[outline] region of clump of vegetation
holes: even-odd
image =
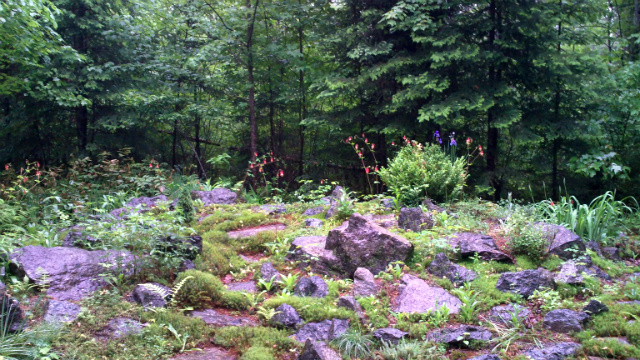
[[[344,356],[348,358],[363,359],[369,358],[372,352],[374,340],[372,336],[364,334],[360,331],[355,329],[350,329],[332,341],[332,343],[340,352]]]
[[[383,344],[379,351],[384,360],[409,359],[438,360],[443,360],[447,358],[445,355],[446,349],[443,345],[435,345],[428,342],[416,340],[405,340],[403,339],[396,345],[389,343],[383,343]]]
[[[381,179],[387,186],[392,193],[396,195],[402,203],[408,206],[417,206],[426,196],[438,202],[456,199],[460,196],[466,177],[466,162],[464,158],[451,159],[450,155],[446,153],[437,145],[423,145],[414,141],[406,143],[389,163],[387,167],[381,168],[378,172]]]
[[[181,289],[176,295],[176,301],[180,304],[192,306],[197,308],[206,306],[206,305],[220,300],[224,290],[224,287],[222,283],[215,275],[197,270],[187,270],[187,271],[180,273],[175,282],[179,282],[188,277],[192,277],[190,280],[185,282]]]
[[[185,189],[180,192],[177,204],[178,208],[180,209],[184,218],[185,223],[190,224],[195,218],[195,213],[194,204],[189,190]]]
[[[228,348],[234,348],[242,354],[250,353],[248,356],[259,356],[257,348],[265,352],[272,357],[275,353],[286,352],[292,349],[296,349],[298,345],[295,340],[291,339],[286,331],[272,328],[258,327],[235,327],[231,326],[222,328],[217,331],[214,340],[215,344]],[[259,357],[250,357],[250,359],[264,359]]]

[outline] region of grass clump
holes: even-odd
[[[211,274],[197,270],[188,270],[179,274],[176,280],[176,284],[189,276],[193,278],[188,280],[177,294],[175,294],[177,302],[183,305],[193,306],[197,308],[203,307],[210,303],[219,301],[224,291],[223,283],[215,276]]]
[[[234,291],[224,291],[221,296],[219,302],[222,306],[231,309],[240,310],[240,311],[249,309],[253,306],[251,299],[244,292]]]
[[[362,359],[371,358],[373,338],[370,334],[364,334],[360,331],[355,329],[350,329],[332,341],[332,343],[340,352],[343,356],[348,358]]]
[[[379,351],[384,360],[409,359],[434,360],[443,360],[448,358],[445,356],[446,348],[442,345],[436,345],[427,342],[415,340],[408,341],[403,339],[396,345],[389,343],[383,343]]]

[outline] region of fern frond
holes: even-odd
[[[144,288],[157,294],[163,298],[164,299],[165,299],[170,295],[172,294],[172,291],[151,283],[144,283],[146,284],[141,284]]]
[[[171,291],[172,296],[171,303],[172,306],[176,305],[176,296],[187,281],[193,278],[193,276],[188,276],[176,284],[174,286],[172,290]]]

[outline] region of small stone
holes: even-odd
[[[461,344],[465,341],[471,340],[482,341],[489,341],[492,336],[490,331],[485,328],[480,326],[464,325],[459,325],[454,327],[433,331],[426,336],[427,341],[433,341],[437,343],[443,343],[455,345]]]
[[[448,279],[456,286],[461,286],[466,282],[471,282],[476,278],[476,274],[472,271],[451,262],[444,253],[437,254],[427,270],[431,274],[438,277],[444,277]]]
[[[275,324],[283,326],[289,328],[294,328],[303,323],[303,321],[300,317],[296,310],[291,306],[285,303],[276,308],[275,310],[277,313],[272,317],[271,321]]]
[[[552,272],[551,274],[547,269],[540,268],[536,270],[525,270],[518,272],[512,272],[502,273],[499,278],[495,288],[501,291],[519,294],[525,298],[529,298],[535,291],[544,288],[555,289],[555,283]]]
[[[328,286],[325,281],[321,278],[317,276],[312,276],[310,277],[305,277],[299,280],[294,289],[294,295],[303,297],[305,296],[323,298],[328,295]]]
[[[354,274],[354,281],[353,292],[354,296],[362,296],[366,297],[368,296],[377,294],[377,285],[375,281],[374,276],[368,269],[364,268],[358,268]]]
[[[330,341],[348,330],[348,320],[336,319],[326,320],[322,322],[312,323],[308,323],[302,326],[295,335],[296,341],[303,343],[308,339],[319,341]]]
[[[361,306],[356,300],[353,296],[343,296],[338,299],[338,304],[336,305],[340,308],[341,307],[349,309],[355,312],[361,319],[365,317],[364,316],[363,310]]]
[[[430,214],[423,212],[421,208],[417,207],[415,208],[402,208],[399,215],[398,220],[398,226],[402,229],[415,232],[419,232],[423,230],[433,228],[433,221]]]
[[[380,341],[394,344],[398,344],[399,340],[405,336],[409,333],[393,328],[383,328],[374,331],[373,336]]]
[[[525,307],[515,304],[507,304],[509,305],[496,306],[491,309],[489,315],[492,320],[510,326],[514,326],[513,321],[513,316],[517,315],[518,321],[522,322],[528,318],[532,314],[530,310]]]
[[[578,332],[583,330],[583,326],[590,318],[588,314],[584,312],[578,312],[566,309],[559,309],[557,310],[553,310],[546,314],[543,323],[545,329],[559,333],[565,333]]]
[[[622,261],[622,260],[619,249],[616,247],[606,247],[602,249],[602,253],[604,256],[606,258],[613,261]]]
[[[581,275],[579,270],[574,261],[570,260],[562,265],[560,272],[556,274],[554,278],[556,282],[560,282],[568,284],[572,284],[576,285],[581,284],[584,282],[583,276]]]
[[[260,269],[261,279],[268,282],[271,281],[277,281],[281,280],[281,275],[275,268],[271,262],[267,262],[262,264]]]
[[[584,312],[592,316],[595,315],[605,312],[609,310],[607,306],[600,302],[600,301],[592,299],[583,309]]]
[[[128,335],[136,335],[142,332],[143,325],[139,322],[135,320],[127,318],[119,317],[120,318],[115,318],[110,321],[107,326],[96,334],[98,337],[109,338],[119,338]]]
[[[342,357],[335,351],[323,342],[314,341],[310,339],[306,340],[304,348],[301,355],[298,358],[298,360],[342,360]]]
[[[310,227],[316,228],[320,228],[322,227],[324,223],[322,220],[314,218],[309,218],[305,219],[305,226]]]
[[[141,284],[137,285],[132,294],[133,300],[145,308],[161,308],[167,306],[166,297],[171,295],[171,289],[161,284],[157,283],[152,283],[150,284]]]
[[[568,357],[576,355],[577,350],[581,347],[579,344],[573,343],[566,342],[562,343],[558,343],[551,346],[548,346],[542,349],[533,349],[525,352],[524,354],[533,360],[562,360]]]
[[[320,214],[324,212],[324,207],[322,206],[318,206],[316,207],[310,208],[304,211],[302,215],[307,216],[314,216]]]
[[[181,263],[180,268],[180,272],[183,272],[189,270],[195,269],[195,265],[192,260],[186,259]]]
[[[80,306],[73,303],[64,301],[50,300],[45,311],[44,317],[44,321],[49,322],[70,322],[76,319],[81,310]]]

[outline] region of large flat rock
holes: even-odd
[[[219,312],[213,309],[207,309],[200,311],[193,311],[191,314],[192,317],[196,317],[202,319],[206,324],[218,327],[233,326],[257,326],[260,324],[252,318],[244,316],[236,316],[226,315]]]
[[[323,274],[327,274],[333,270],[338,270],[340,266],[340,261],[334,256],[333,251],[325,249],[326,241],[326,237],[322,236],[306,236],[297,238],[292,242],[287,259],[291,261],[300,261],[300,267],[305,267],[310,266],[313,272]]]
[[[229,237],[234,238],[241,238],[253,236],[257,235],[259,233],[267,231],[281,231],[286,229],[286,225],[282,224],[272,224],[268,225],[250,228],[236,230],[228,232]]]
[[[117,274],[123,273],[130,274],[134,261],[134,256],[127,251],[106,250],[99,250],[91,251],[77,248],[63,247],[56,247],[48,248],[37,246],[27,246],[16,250],[10,255],[12,269],[22,277],[26,275],[30,280],[42,285],[43,281],[48,284],[47,295],[57,300],[65,301],[70,300],[80,300],[106,284],[101,278],[100,274],[110,273]],[[107,269],[103,264],[113,265]]]

